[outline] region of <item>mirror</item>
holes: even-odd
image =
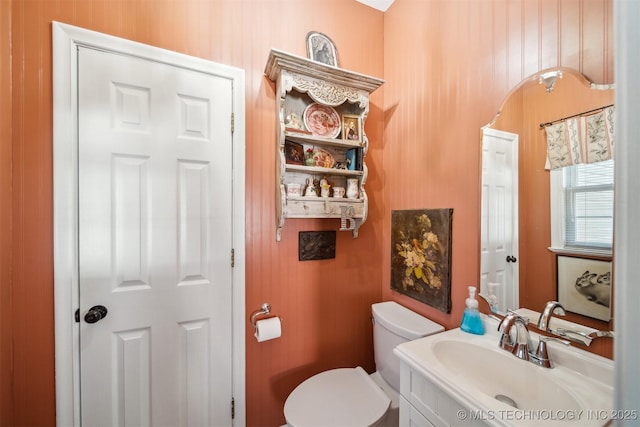
[[[614,104],[614,85],[594,85],[577,71],[564,68],[542,70],[526,79],[510,92],[492,122],[483,127],[483,134],[490,134],[511,150],[492,153],[482,152],[481,202],[484,213],[490,203],[496,203],[495,198],[488,200],[488,186],[495,185],[497,179],[508,186],[501,187],[500,207],[513,207],[501,209],[501,217],[481,218],[481,253],[480,292],[486,296],[489,282],[499,282],[498,299],[514,302],[500,305],[500,309],[525,308],[538,312],[542,311],[547,301],[558,299],[556,257],[559,253],[551,251],[550,173],[545,167],[547,153],[546,133],[541,125]],[[563,319],[601,330],[612,330],[612,323],[568,312]],[[500,252],[500,265],[488,265],[484,257],[492,250],[494,260]],[[605,260],[612,258],[604,256],[598,259]]]

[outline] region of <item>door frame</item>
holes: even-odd
[[[75,312],[79,304],[78,251],[78,183],[77,85],[78,47],[83,46],[113,53],[137,57],[215,75],[232,80],[233,90],[232,100],[234,116],[232,183],[233,212],[232,221],[234,260],[232,272],[232,360],[240,363],[232,363],[232,392],[235,404],[234,426],[246,425],[245,382],[245,156],[245,79],[244,70],[210,61],[53,21],[52,25],[53,43],[53,116],[54,266],[55,344],[56,421],[59,426],[80,426],[80,358],[79,325],[75,320]]]

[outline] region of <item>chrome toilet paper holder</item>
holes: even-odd
[[[256,323],[256,317],[265,315],[269,315],[271,312],[271,307],[269,303],[263,303],[260,308],[260,309],[255,311],[251,314],[250,319],[251,325],[255,328],[253,329],[257,328]]]

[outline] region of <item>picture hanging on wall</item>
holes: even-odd
[[[451,238],[453,209],[424,209],[420,210],[404,210],[392,211],[391,250],[391,289],[431,306],[445,313],[450,313],[451,307],[451,285],[450,281],[451,265]]]
[[[598,319],[607,322],[611,320],[611,261],[606,261],[566,256],[557,256],[557,278],[558,300],[567,311]]]
[[[307,51],[308,58],[314,61],[326,64],[334,67],[338,67],[338,63],[337,50],[335,45],[331,39],[323,33],[313,31],[308,33],[306,37]]]
[[[336,233],[335,229],[330,231],[303,231],[299,232],[299,261],[318,260],[330,259],[335,258],[336,240]]]

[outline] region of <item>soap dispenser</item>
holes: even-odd
[[[460,328],[463,331],[478,335],[483,335],[485,331],[483,323],[478,310],[478,302],[475,297],[476,292],[476,288],[472,286],[468,286],[469,295],[465,302],[466,304]]]
[[[487,301],[489,305],[491,313],[497,313],[498,311],[498,299],[497,290],[500,285],[499,283],[489,283],[487,284],[488,290],[488,296]]]

